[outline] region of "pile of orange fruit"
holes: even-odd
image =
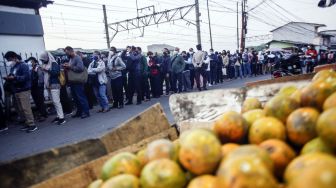
[[[144,149],[135,154],[125,152],[115,155],[105,163],[102,169],[101,179],[92,182],[88,187],[93,188],[285,188],[336,188],[336,72],[329,70],[325,70],[316,74],[310,84],[302,88],[291,86],[283,87],[277,94],[264,104],[254,98],[248,98],[244,101],[241,112],[228,111],[218,118],[211,129],[192,129],[181,134],[178,140],[173,142],[165,139],[155,140]]]

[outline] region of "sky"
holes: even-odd
[[[106,4],[108,23],[111,23],[137,17],[136,4],[136,0],[54,0],[54,4],[50,5],[46,8],[40,9],[45,34],[44,36],[47,50],[53,50],[64,47],[69,45],[76,48],[91,49],[107,49],[105,30],[104,28],[102,4]],[[270,34],[270,30],[292,21],[318,23],[327,25],[328,26],[319,30],[336,29],[336,23],[335,19],[336,11],[336,6],[328,8],[318,8],[317,4],[319,0],[248,0],[248,5],[247,10],[254,9],[249,12],[247,37]],[[167,44],[173,46],[180,47],[183,51],[193,47],[197,44],[196,27],[184,20],[180,20],[174,22],[161,24],[147,27],[146,26],[143,37],[140,30],[134,30],[117,33],[110,45],[119,48],[123,48],[129,45],[139,46],[146,50],[148,45],[155,44]],[[213,43],[213,48],[218,51],[224,50],[235,50],[237,47],[237,1],[239,4],[239,12],[241,12],[241,0],[209,0],[210,15]],[[139,8],[154,5],[156,12],[193,4],[195,0],[137,0]],[[207,50],[210,49],[210,38],[206,0],[199,0],[201,16],[201,34],[203,49]],[[193,23],[195,22],[195,11],[194,9],[187,15],[186,19]],[[257,45],[268,41],[252,41],[247,43],[248,46]],[[139,15],[151,14],[153,10],[146,10],[139,12]],[[239,28],[241,28],[241,13],[239,13]],[[110,35],[114,34],[110,28]]]

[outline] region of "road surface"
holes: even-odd
[[[50,121],[55,117],[51,117],[45,122],[38,124],[39,130],[32,133],[27,133],[20,131],[20,126],[16,125],[9,125],[9,131],[0,134],[0,162],[3,162],[24,157],[48,150],[48,149],[77,142],[91,138],[95,138],[116,127],[128,119],[143,111],[155,103],[160,103],[162,106],[171,124],[175,122],[170,111],[169,106],[168,97],[162,97],[158,99],[153,99],[140,105],[125,106],[125,108],[120,110],[115,109],[105,114],[99,114],[92,110],[90,118],[84,120],[80,119],[67,118],[67,123],[63,125],[59,125],[51,124]],[[270,75],[235,80],[231,81],[227,81],[222,84],[210,87],[208,90],[224,88],[234,88],[243,87],[247,81],[248,82],[271,78]]]

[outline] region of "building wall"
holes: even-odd
[[[273,40],[284,41],[292,41],[304,43],[313,43],[316,36],[315,29],[316,28],[312,25],[301,23],[293,23],[285,26],[274,31],[273,32]]]
[[[43,36],[25,36],[5,35],[0,35],[0,54],[4,54],[8,51],[14,51],[19,54],[21,54],[22,58],[25,59],[27,53],[27,57],[30,57],[32,53],[35,58],[37,53],[38,54],[39,54],[45,50],[45,46]],[[1,55],[0,61],[4,61]]]

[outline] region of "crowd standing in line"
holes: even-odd
[[[72,118],[79,118],[84,119],[90,117],[90,112],[96,101],[99,106],[97,113],[106,113],[113,109],[122,109],[126,105],[133,105],[135,99],[137,105],[155,98],[172,94],[193,91],[196,87],[199,91],[206,90],[211,86],[235,79],[241,79],[259,75],[270,74],[275,67],[280,66],[282,54],[277,52],[258,52],[252,49],[246,49],[240,53],[237,49],[234,53],[227,51],[217,52],[211,49],[207,52],[203,50],[201,45],[196,45],[196,53],[192,47],[187,51],[182,51],[177,46],[172,52],[165,48],[160,55],[150,51],[145,55],[140,47],[129,46],[124,50],[118,52],[115,47],[110,47],[108,54],[96,51],[90,57],[86,57],[80,52],[75,52],[73,48],[68,45],[64,50],[67,58],[56,58],[49,52],[44,52],[39,56],[39,60],[33,57],[29,58],[24,62],[18,54],[12,51],[6,52],[5,57],[10,68],[10,74],[4,78],[5,82],[4,87],[5,96],[14,96],[14,106],[17,111],[18,121],[23,125],[21,131],[32,132],[38,129],[36,122],[46,121],[49,115],[48,108],[45,103],[45,91],[51,100],[57,116],[52,122],[61,125],[66,124],[66,115],[72,114]],[[333,52],[324,53],[317,57],[317,51],[310,47],[304,55],[308,57],[301,61],[302,67],[307,69],[303,72],[311,72],[313,67],[319,63],[335,63],[335,56]],[[6,119],[11,118],[4,110],[4,103],[0,101],[0,132],[8,130]],[[37,110],[34,117],[30,100],[31,95]],[[30,68],[26,62],[31,62],[31,70]],[[0,97],[4,96],[1,89]]]

